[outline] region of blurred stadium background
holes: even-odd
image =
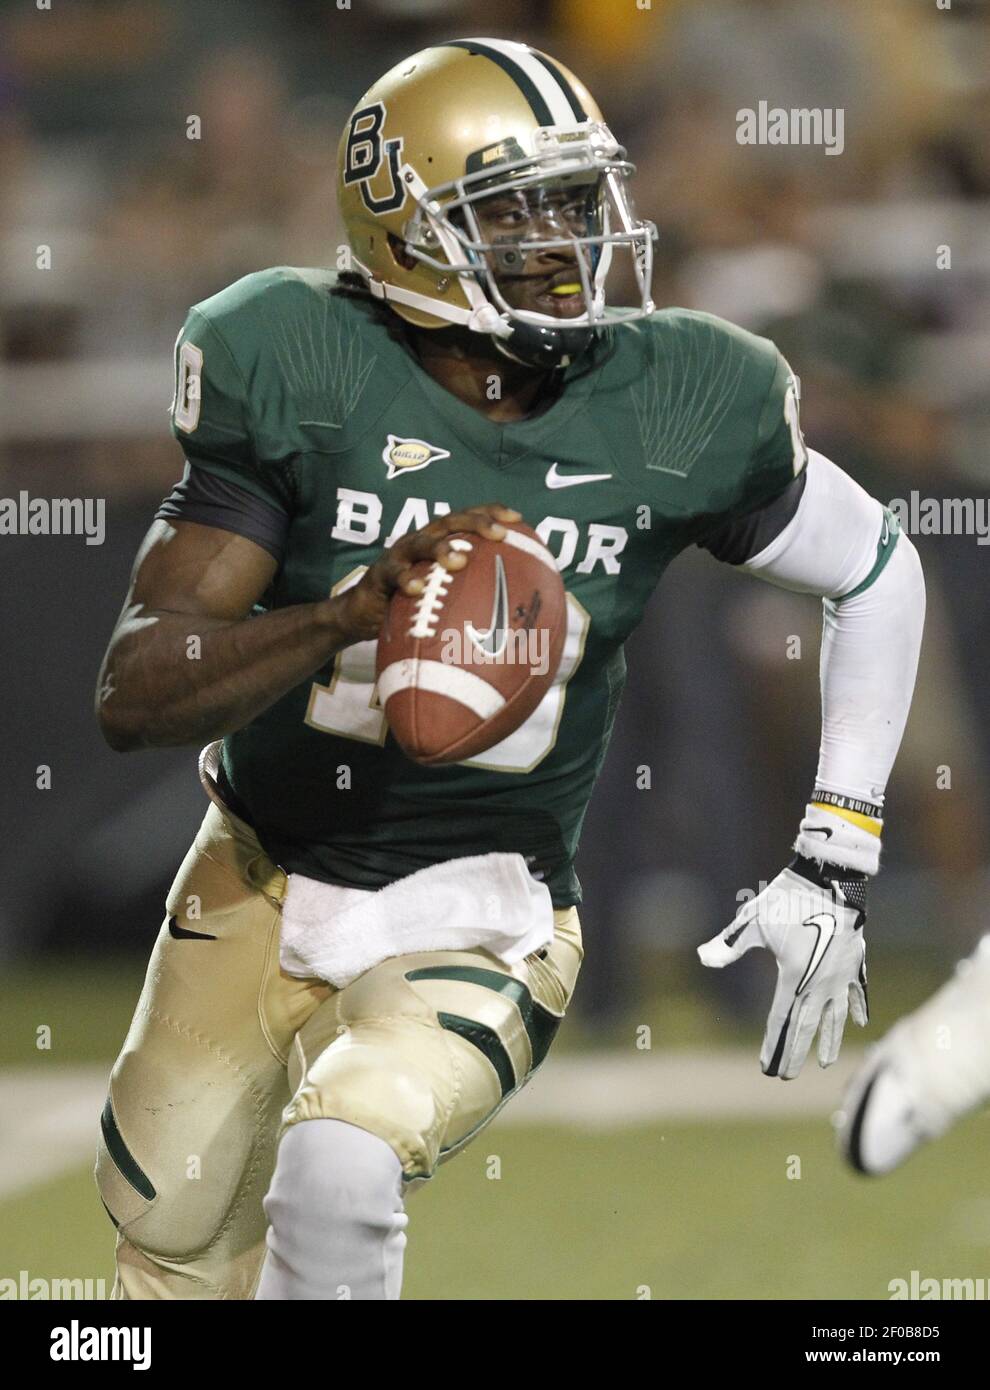
[[[976,0],[830,0],[500,0],[208,0],[3,0],[0,16],[0,493],[106,498],[106,544],[87,547],[81,537],[2,537],[4,761],[0,914],[0,1276],[111,1277],[113,1240],[89,1174],[107,1073],[128,1025],[169,882],[205,810],[192,749],[117,757],[102,744],[91,711],[94,679],[140,537],[182,466],[167,427],[172,343],[189,305],[265,264],[332,264],[342,237],[333,204],[334,155],[341,122],[364,87],[404,54],[460,32],[522,38],[559,56],[585,78],[638,165],[637,204],[661,229],[655,300],[709,310],[774,337],[802,378],[804,434],[881,498],[986,498],[990,487],[990,13]],[[882,1185],[855,1182],[835,1159],[828,1121],[861,1038],[849,1038],[843,1066],[784,1087],[760,1077],[756,1058],[773,966],[756,954],[723,975],[703,971],[693,953],[784,860],[815,769],[818,740],[818,604],[747,582],[695,552],[676,562],[628,649],[630,680],[579,858],[587,957],[575,1007],[554,1056],[526,1094],[413,1202],[406,1296],[416,1298],[883,1298],[893,1277],[990,1275],[990,1210],[984,1118]],[[915,709],[889,792],[885,868],[870,901],[872,1036],[923,998],[987,927],[990,551],[972,535],[916,535],[929,585],[929,620]],[[735,112],[759,104],[845,108],[845,151],[737,145]],[[201,117],[202,138],[187,139],[188,116]],[[951,269],[937,269],[937,247],[951,248]]]

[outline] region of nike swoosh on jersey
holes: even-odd
[[[557,472],[559,465],[555,462],[547,472],[545,481],[548,488],[555,489],[568,487],[596,481],[603,481],[611,479],[612,474],[577,475],[561,475]]]
[[[497,657],[506,646],[508,627],[508,603],[507,584],[504,566],[501,556],[495,555],[495,590],[489,629],[480,632],[471,622],[465,624],[466,633],[473,644],[482,655],[489,657]]]
[[[187,929],[179,926],[176,917],[172,916],[169,920],[168,927],[170,936],[176,939],[188,939],[217,940],[216,936]]]
[[[837,919],[830,913],[819,913],[805,920],[803,925],[817,929],[818,937],[803,976],[794,993],[799,995],[810,981],[820,964],[835,934]]]

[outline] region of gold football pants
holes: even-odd
[[[274,1169],[278,1138],[287,1126],[312,1118],[338,1118],[380,1136],[399,1156],[407,1183],[416,1186],[481,1130],[542,1063],[572,994],[583,953],[576,909],[556,911],[553,945],[510,968],[484,950],[429,952],[386,960],[340,991],[316,979],[297,980],[279,970],[279,922],[287,876],[264,853],[251,826],[213,803],[167,897],[166,914],[131,1026],[111,1077],[96,1167],[99,1194],[118,1229],[115,1299],[251,1299],[265,1254],[266,1221],[262,1206]]]

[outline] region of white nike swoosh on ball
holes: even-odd
[[[563,488],[590,482],[607,480],[611,478],[611,474],[578,475],[562,476],[557,473],[558,465],[556,461],[547,472],[545,481],[547,487],[552,489]]]
[[[477,650],[484,656],[498,657],[506,646],[508,627],[508,598],[506,574],[501,556],[495,555],[495,588],[491,618],[488,629],[484,631],[478,630],[469,620],[465,625],[467,635]]]

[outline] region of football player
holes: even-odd
[[[848,1088],[839,1118],[839,1143],[850,1165],[865,1175],[883,1175],[895,1169],[925,1143],[940,1137],[962,1118],[990,1100],[990,934],[983,937],[970,957],[959,963],[952,977],[918,1009],[898,1022],[882,1041],[870,1051]]]
[[[774,584],[824,597],[823,728],[818,773],[789,864],[701,954],[719,967],[759,944],[775,954],[780,973],[760,1060],[768,1076],[796,1077],[817,1031],[821,1064],[835,1061],[848,1011],[866,1023],[864,936],[867,879],[878,870],[884,790],[911,703],[925,595],[917,554],[889,511],[801,438],[796,378],[773,344],[705,313],[654,309],[649,290],[654,227],[633,212],[629,163],[586,87],[559,62],[521,43],[472,38],[433,46],[392,68],[357,104],[339,144],[339,197],[349,240],[350,272],[280,267],[250,275],[192,309],[177,342],[173,427],[188,462],[144,540],[98,684],[98,720],[114,749],[205,743],[201,777],[213,803],[173,885],[135,1018],[111,1077],[96,1173],[102,1198],[118,1229],[115,1298],[397,1298],[405,1240],[404,1196],[482,1129],[542,1063],[572,994],[582,956],[574,852],[624,682],[623,645],[667,565],[689,545]],[[557,680],[534,715],[494,748],[460,765],[425,768],[406,759],[390,737],[374,685],[375,639],[392,593],[421,591],[410,566],[424,559],[452,571],[471,561],[448,541],[454,531],[499,538],[520,514],[549,546],[568,591],[568,635]],[[282,909],[301,882],[315,894],[326,921],[421,871],[458,875],[460,860],[516,855],[553,899],[553,941],[510,966],[471,937],[452,951],[392,952],[343,986],[287,972],[279,950]]]

